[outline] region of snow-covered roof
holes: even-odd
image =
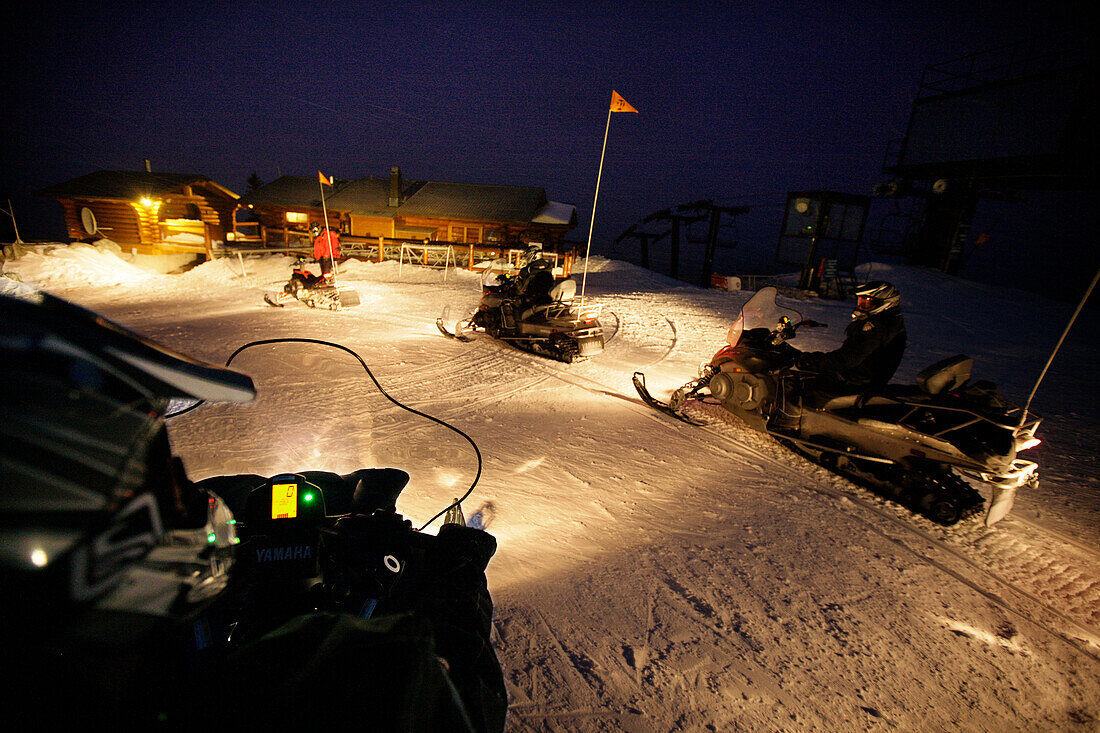
[[[135,200],[145,197],[158,197],[177,192],[187,186],[200,185],[220,193],[228,198],[237,199],[237,195],[203,175],[137,171],[123,171],[101,170],[46,187],[34,193],[39,196],[50,198],[89,198]]]
[[[401,216],[409,216],[530,223],[547,201],[544,188],[535,187],[442,182],[431,181],[426,183],[400,207]]]
[[[549,224],[554,225],[576,225],[576,208],[574,205],[553,201],[548,201],[538,212],[532,220],[533,223]]]
[[[330,207],[348,211],[354,215],[393,218],[398,212],[398,207],[389,205],[391,178],[366,177],[349,182],[326,200]],[[408,199],[420,186],[424,185],[424,181],[411,181],[402,184],[402,199]]]
[[[283,176],[240,197],[239,203],[244,206],[255,205],[275,206],[289,208],[322,208],[318,176]],[[341,182],[337,181],[336,192],[340,190]],[[326,201],[331,198],[326,190]],[[338,209],[330,204],[329,208]]]

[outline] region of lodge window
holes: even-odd
[[[457,226],[451,225],[451,241],[455,242],[474,243],[479,243],[481,240],[481,227],[469,227]]]
[[[286,211],[286,222],[293,224],[306,224],[308,221],[308,214],[300,212],[296,212]]]

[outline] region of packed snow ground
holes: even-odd
[[[729,323],[750,294],[701,290],[617,261],[592,260],[586,292],[604,306],[605,353],[572,365],[558,364],[482,338],[468,345],[441,337],[433,321],[447,307],[451,323],[476,305],[480,286],[474,273],[350,261],[340,280],[359,291],[362,305],[340,312],[263,306],[261,293],[285,282],[291,260],[272,257],[215,260],[178,275],[158,275],[127,264],[104,246],[37,247],[4,269],[183,352],[220,364],[248,341],[281,337],[330,340],[359,352],[390,396],[467,431],[484,455],[483,475],[463,508],[500,541],[488,574],[496,605],[496,642],[510,690],[509,729],[550,731],[791,730],[1099,730],[1100,721],[1100,510],[1095,365],[1100,355],[1096,313],[1087,311],[1075,325],[1033,402],[1044,443],[1026,456],[1040,463],[1041,486],[1021,493],[1012,515],[990,529],[975,520],[953,528],[938,527],[793,455],[774,442],[702,407],[696,413],[706,427],[687,427],[642,406],[629,381],[634,370],[645,371],[650,389],[661,397],[690,378],[721,344]],[[471,485],[477,467],[473,451],[462,437],[394,406],[380,395],[353,357],[322,345],[282,344],[247,348],[232,363],[255,379],[261,396],[247,406],[207,405],[170,422],[171,439],[195,479],[219,474],[398,466],[413,476],[397,508],[412,520],[426,520]],[[901,287],[910,347],[896,380],[909,382],[923,366],[956,352],[975,356],[975,377],[992,379],[1010,399],[1023,402],[1072,313],[1072,306],[916,269],[873,265],[870,277],[890,279]],[[787,299],[784,303],[831,325],[794,341],[806,351],[839,345],[851,303]]]

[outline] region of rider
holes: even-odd
[[[338,234],[332,228],[327,226],[323,229],[316,223],[312,223],[310,231],[313,237],[313,245],[314,257],[320,264],[322,283],[331,282],[333,278],[333,261],[341,257],[340,250],[340,240]]]
[[[852,322],[846,327],[844,343],[835,351],[805,353],[798,357],[795,364],[799,369],[818,373],[817,385],[820,389],[844,392],[861,392],[885,386],[893,376],[902,359],[906,345],[907,335],[900,309],[900,293],[894,285],[884,281],[872,281],[856,288],[857,305],[852,314]]]
[[[541,244],[533,243],[526,248],[521,258],[521,268],[517,276],[518,293],[520,300],[517,306],[517,313],[522,313],[526,308],[541,302],[549,302],[549,293],[554,285],[554,278],[551,260],[543,257]]]
[[[830,352],[811,352],[799,355],[795,361],[796,369],[814,375],[796,388],[792,379],[784,384],[782,404],[769,422],[769,428],[781,431],[797,432],[800,424],[801,406],[792,403],[797,400],[796,391],[809,405],[820,406],[838,394],[863,393],[884,387],[892,378],[902,359],[906,345],[907,334],[900,308],[900,291],[887,281],[871,281],[856,288],[857,304],[846,330],[843,345]]]
[[[28,289],[0,296],[0,453],[0,580],[5,592],[0,621],[7,630],[0,679],[11,701],[0,715],[6,729],[28,723],[44,728],[75,722],[141,729],[337,726],[390,730],[503,730],[506,705],[503,678],[489,639],[491,605],[483,571],[496,546],[490,534],[460,525],[443,525],[437,552],[425,561],[427,593],[400,599],[402,613],[363,620],[346,613],[306,612],[249,644],[232,646],[227,635],[240,594],[235,524],[224,501],[189,480],[180,459],[172,454],[164,419],[172,398],[245,402],[256,395],[250,377],[189,359],[60,299]]]

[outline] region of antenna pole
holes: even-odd
[[[1019,426],[1022,427],[1027,417],[1029,408],[1042,380],[1045,376],[1058,351],[1062,345],[1076,319],[1087,301],[1100,278],[1100,269],[1098,269],[1084,295],[1078,304],[1039,376],[1024,406]]]

